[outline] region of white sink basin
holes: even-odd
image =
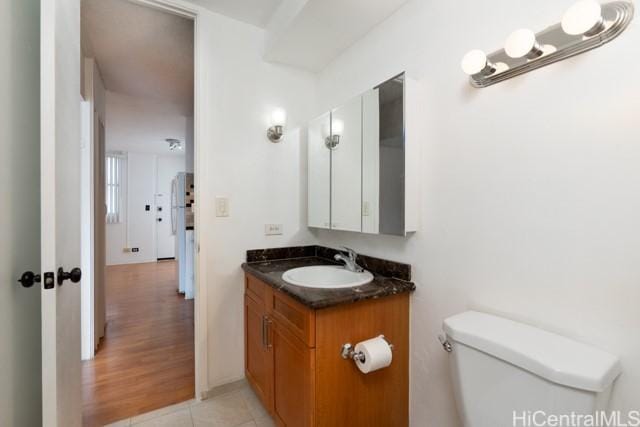
[[[371,282],[374,276],[368,271],[359,272],[353,272],[339,266],[310,266],[292,269],[285,272],[282,277],[284,281],[297,286],[315,288],[333,289],[355,287]]]

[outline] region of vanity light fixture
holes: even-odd
[[[286,123],[286,117],[287,119],[286,111],[282,109],[277,109],[272,112],[271,117],[271,127],[268,128],[267,132],[267,136],[270,141],[274,143],[278,143],[283,139],[284,133],[284,127]]]
[[[474,49],[466,53],[461,62],[462,71],[471,76],[479,74],[487,76],[493,74],[496,70],[496,66],[488,61],[487,56],[482,50]]]
[[[343,135],[344,129],[344,121],[337,119],[332,121],[331,128],[331,135],[325,139],[325,146],[331,150],[335,149],[339,145],[341,136]]]
[[[510,34],[505,43],[505,53],[510,57],[515,59],[520,58],[535,59],[544,53],[543,49],[536,38],[536,34],[530,29],[519,29]]]
[[[563,16],[561,24],[563,31],[569,35],[580,35],[591,36],[596,35],[605,29],[604,20],[602,14],[602,6],[596,0],[581,0],[570,7]]]
[[[522,29],[515,31],[507,38],[504,48],[487,54],[479,50],[474,50],[466,54],[462,61],[462,69],[468,75],[472,86],[478,88],[486,87],[583,53],[602,46],[622,34],[634,17],[634,4],[632,0],[611,0],[607,1],[587,0],[580,0],[566,11],[561,21],[538,32]]]

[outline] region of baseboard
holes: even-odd
[[[204,399],[208,399],[225,394],[235,391],[239,390],[249,385],[247,381],[244,377],[243,379],[232,382],[215,387],[204,393],[202,397]]]
[[[168,261],[176,260],[175,259],[175,257],[164,257],[162,258],[157,258],[157,262]]]
[[[94,354],[93,359],[100,349],[101,345],[103,342],[106,336],[107,325],[107,321],[106,320],[103,326],[102,335],[98,336],[96,341],[95,342]]]

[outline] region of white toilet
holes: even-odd
[[[451,369],[459,413],[466,427],[514,427],[535,425],[532,420],[540,421],[548,416],[570,416],[572,412],[576,414],[591,415],[597,411],[606,410],[612,386],[621,370],[618,358],[608,353],[558,335],[510,320],[479,312],[469,311],[446,319],[443,324],[446,335],[445,349],[451,351]]]

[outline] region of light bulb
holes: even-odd
[[[532,30],[526,29],[519,29],[510,34],[505,43],[505,51],[508,56],[512,58],[521,58],[525,57],[529,59],[534,59],[542,55],[543,51],[540,45],[536,39],[536,35]]]
[[[286,111],[282,109],[277,109],[272,112],[271,119],[273,127],[274,126],[283,126],[286,124],[286,120],[287,116]]]
[[[341,120],[334,120],[332,123],[332,135],[336,136],[340,136],[343,134],[344,130],[344,122]]]
[[[324,123],[321,128],[321,134],[323,138],[325,138],[329,137],[331,133],[330,130],[330,121],[329,123],[328,121]]]
[[[462,71],[471,76],[482,73],[483,75],[487,75],[492,74],[495,70],[495,66],[489,62],[485,53],[481,50],[476,49],[468,52],[463,58],[461,62]]]
[[[570,35],[583,35],[590,36],[600,33],[604,28],[604,23],[602,15],[602,7],[596,0],[580,0],[569,8],[565,13],[561,22],[561,26],[564,32]]]

